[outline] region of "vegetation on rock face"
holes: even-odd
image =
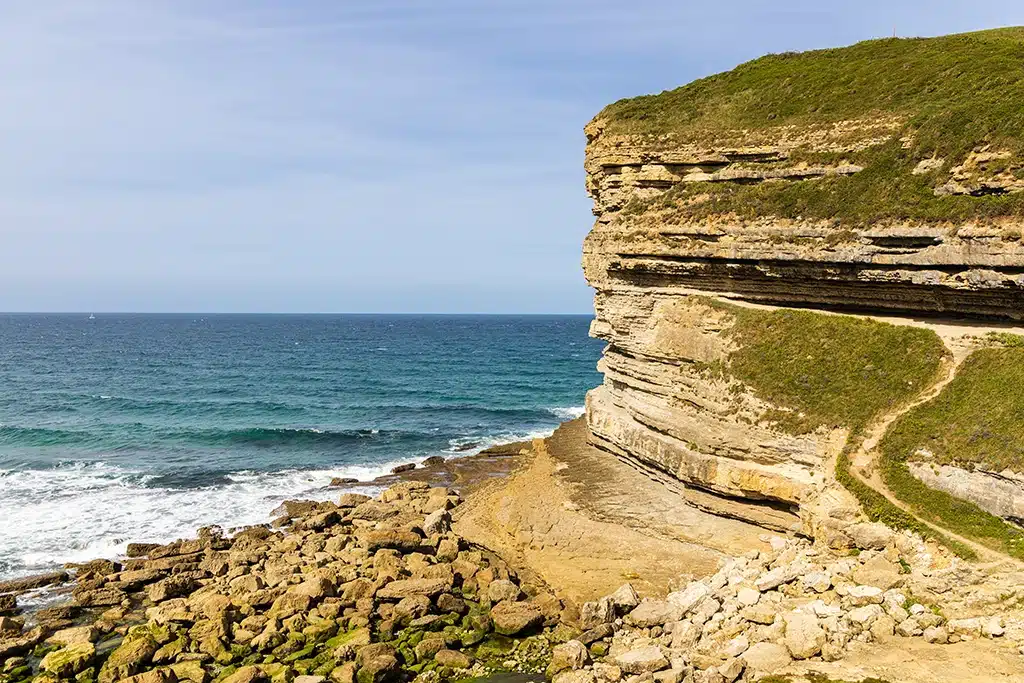
[[[784,408],[766,416],[787,431],[799,434],[821,427],[847,427],[854,436],[874,417],[909,400],[934,380],[946,352],[942,341],[933,331],[858,318],[793,310],[762,311],[707,300],[715,306],[727,308],[736,318],[729,334],[741,345],[729,358],[729,372],[753,388],[759,396]],[[848,452],[837,458],[836,479],[857,497],[869,518],[896,528],[910,530],[937,541],[968,560],[977,557],[971,549],[918,520],[851,475]]]
[[[763,311],[724,304],[715,304],[728,307],[736,322],[728,334],[739,343],[739,348],[729,357],[729,369],[732,374],[752,387],[759,396],[789,410],[776,411],[768,417],[791,433],[806,433],[820,426],[860,429],[874,416],[907,400],[928,385],[938,372],[945,350],[941,340],[931,330],[890,324],[850,316],[830,315],[794,310]]]
[[[1024,28],[1010,28],[933,38],[873,40],[843,48],[770,55],[668,92],[618,101],[599,113],[608,133],[649,134],[666,146],[686,141],[736,145],[738,132],[755,139],[759,134],[799,136],[801,129],[820,129],[841,121],[886,119],[898,122],[889,141],[844,154],[794,150],[791,161],[832,164],[842,160],[865,168],[852,176],[747,185],[727,183],[681,183],[656,201],[675,205],[681,214],[697,217],[728,212],[746,218],[764,216],[824,218],[856,226],[884,218],[941,221],[1002,216],[1024,216],[1024,193],[986,196],[936,196],[934,190],[971,151],[984,147],[1009,152],[1012,158],[989,161],[985,173],[1008,171],[1020,179],[1023,169],[1012,165],[1024,155],[1024,110],[1018,105],[1024,98]],[[922,159],[943,158],[946,164],[917,176],[911,172]]]
[[[927,460],[968,467],[982,465],[998,470],[1006,468],[1020,472],[1024,466],[1024,400],[1019,388],[1024,384],[1024,348],[1004,348],[976,350],[964,363],[955,377],[936,398],[915,408],[895,422],[881,443],[882,473],[888,487],[920,516],[1010,555],[1024,558],[1024,532],[971,503],[926,486],[910,473],[906,464],[925,448],[931,455]]]
[[[966,466],[980,464],[995,470],[1024,471],[1024,392],[1024,348],[994,348],[976,351],[966,360],[953,379],[935,399],[913,410],[895,424],[884,442],[890,451],[901,453],[903,459],[914,459],[914,452],[925,448],[930,454],[928,461]]]

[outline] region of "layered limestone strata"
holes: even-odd
[[[787,162],[799,142],[789,128],[777,130],[775,143],[711,149],[635,137],[603,134],[604,123],[598,119],[587,126],[587,189],[594,201],[595,225],[584,246],[584,267],[588,280],[599,292],[636,288],[647,290],[689,288],[738,294],[747,299],[772,303],[839,307],[869,311],[888,310],[896,313],[962,315],[1024,320],[1024,224],[1014,218],[957,224],[907,224],[895,221],[864,227],[848,227],[831,220],[780,219],[769,216],[749,221],[724,214],[694,221],[672,204],[656,201],[677,186],[695,183],[776,183],[811,182],[828,175],[850,175],[864,170],[847,162],[827,167]],[[843,139],[830,145],[828,135],[807,137],[803,146],[837,154],[886,141],[880,129],[850,124]],[[954,168],[950,183],[973,188],[960,166]],[[851,131],[861,131],[865,136],[850,138]],[[990,179],[974,179],[981,184],[995,182]]]
[[[728,213],[695,218],[684,203],[704,201],[693,189],[725,183],[768,184],[771,189],[852,176],[866,171],[843,156],[898,140],[904,123],[895,117],[843,122],[814,130],[781,127],[752,134],[740,131],[708,141],[605,133],[606,122],[599,118],[587,126],[587,190],[593,199],[596,222],[585,242],[583,264],[588,282],[596,289],[593,334],[608,343],[599,367],[606,379],[587,398],[587,416],[593,444],[619,457],[672,476],[686,486],[799,514],[832,478],[834,458],[848,439],[845,429],[820,429],[797,437],[764,417],[779,409],[728,375],[729,313],[707,304],[706,295],[752,303],[883,314],[1024,320],[1024,250],[1021,221],[1009,218],[957,223],[904,223],[892,220],[852,227],[835,220],[764,217],[744,220]],[[977,153],[955,165],[940,159],[922,159],[913,173],[939,173],[936,194],[985,195],[1001,180],[981,176]],[[835,163],[814,165],[796,161],[800,150],[833,156]],[[681,206],[678,189],[688,188]]]

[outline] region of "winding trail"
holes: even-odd
[[[946,359],[939,377],[913,400],[876,418],[867,429],[866,433],[850,456],[850,473],[861,482],[885,497],[889,502],[915,518],[918,522],[968,546],[976,553],[980,561],[987,564],[1012,564],[1018,569],[1024,568],[1024,563],[1003,553],[954,532],[939,524],[921,519],[911,507],[902,501],[889,489],[880,473],[879,460],[881,455],[878,447],[882,439],[896,420],[922,404],[935,398],[954,379],[959,368],[974,349],[974,346],[957,346],[951,349],[952,357]]]

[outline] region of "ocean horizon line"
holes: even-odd
[[[0,316],[21,316],[42,315],[65,316],[115,316],[242,316],[359,316],[364,317],[375,316],[414,317],[593,317],[593,312],[416,312],[412,311],[396,312],[323,312],[225,311],[208,312],[196,311],[102,311],[98,310],[60,311],[0,311]]]

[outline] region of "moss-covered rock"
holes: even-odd
[[[126,678],[142,671],[145,666],[151,662],[152,658],[160,646],[148,630],[130,632],[118,647],[112,652],[104,663],[98,674],[98,683],[113,683],[121,679]]]
[[[73,644],[59,650],[51,652],[43,658],[40,665],[41,669],[54,675],[59,678],[68,678],[86,669],[95,657],[95,648],[90,642]]]

